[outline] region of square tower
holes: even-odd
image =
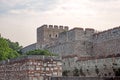
[[[45,48],[43,47],[47,46],[51,44],[54,44],[55,40],[59,37],[59,33],[66,31],[68,31],[68,27],[66,26],[62,27],[64,26],[50,25],[42,25],[41,27],[37,28],[37,43],[38,43],[40,48]]]

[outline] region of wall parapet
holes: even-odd
[[[45,24],[40,27],[37,28],[51,29],[60,29],[69,30],[69,27],[68,26],[56,25],[49,25]]]
[[[32,55],[27,55],[29,56],[24,56],[13,59],[11,59],[5,60],[0,62],[0,64],[5,64],[10,62],[14,62],[24,60],[32,60],[30,59],[38,60],[36,59],[43,60],[50,60],[61,61],[61,57],[55,56],[46,56]]]
[[[118,27],[116,27],[112,29],[110,29],[100,32],[94,34],[94,39],[99,40],[106,39],[106,40],[110,39],[117,38],[120,36],[120,26]]]

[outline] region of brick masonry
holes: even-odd
[[[56,57],[52,57],[38,56],[25,56],[23,57],[11,60],[4,61],[0,62],[0,80],[49,80],[50,76],[62,76],[62,64],[60,58]]]

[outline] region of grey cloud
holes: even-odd
[[[92,2],[91,3],[89,6],[90,7],[94,10],[98,12],[98,13],[105,14],[115,14],[119,12],[120,12],[120,7],[119,3],[120,5],[120,0],[88,0]]]
[[[24,10],[22,9],[28,10],[26,9],[33,10],[38,12],[42,12],[50,10],[55,8],[57,4],[58,0],[24,0],[26,1],[22,0],[17,0],[19,1],[14,2],[12,6],[12,3],[9,3],[9,1],[4,2],[0,1],[0,10],[1,8],[0,12],[2,13],[6,13],[10,11],[11,10]]]
[[[56,1],[54,0],[31,0],[23,4],[18,5],[20,6],[24,6],[24,8],[38,10],[42,11],[47,10],[53,8],[54,4],[55,6]]]
[[[98,2],[115,2],[120,0],[91,0],[89,1]]]

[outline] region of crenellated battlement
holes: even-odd
[[[38,28],[50,29],[60,29],[61,30],[62,29],[67,31],[68,29],[69,31],[69,27],[68,26],[56,25],[47,25],[45,24],[40,27]]]
[[[75,28],[74,28],[68,31],[69,32],[70,31],[74,31],[78,33],[78,34],[87,35],[87,34],[91,35],[92,33],[92,36],[95,32],[96,31],[92,28],[84,28],[86,29],[77,27]]]
[[[95,30],[92,28],[85,28],[85,32],[90,32],[94,33]]]
[[[38,28],[38,29],[40,28],[47,29],[59,30],[63,30],[68,31],[69,29],[69,27],[68,26],[56,25],[49,25],[45,24]],[[94,33],[95,30],[92,28],[84,28],[86,29],[77,27],[72,29],[69,31],[74,30],[80,30],[85,32],[86,33]]]
[[[95,32],[96,31],[92,28],[85,28],[85,35],[88,36],[92,36]]]
[[[84,31],[84,28],[76,27],[70,30],[79,30]]]
[[[92,28],[87,28],[83,29],[85,28],[76,27],[72,29],[69,31],[76,30],[77,30],[85,32],[93,32],[93,34],[95,30]]]
[[[68,31],[68,28],[69,30],[68,26],[66,26],[58,25],[60,26],[56,25],[47,25],[45,24],[41,26],[42,27],[37,28],[37,43],[39,43],[43,45],[55,44],[54,43],[56,39],[58,39],[60,33],[66,31]]]

